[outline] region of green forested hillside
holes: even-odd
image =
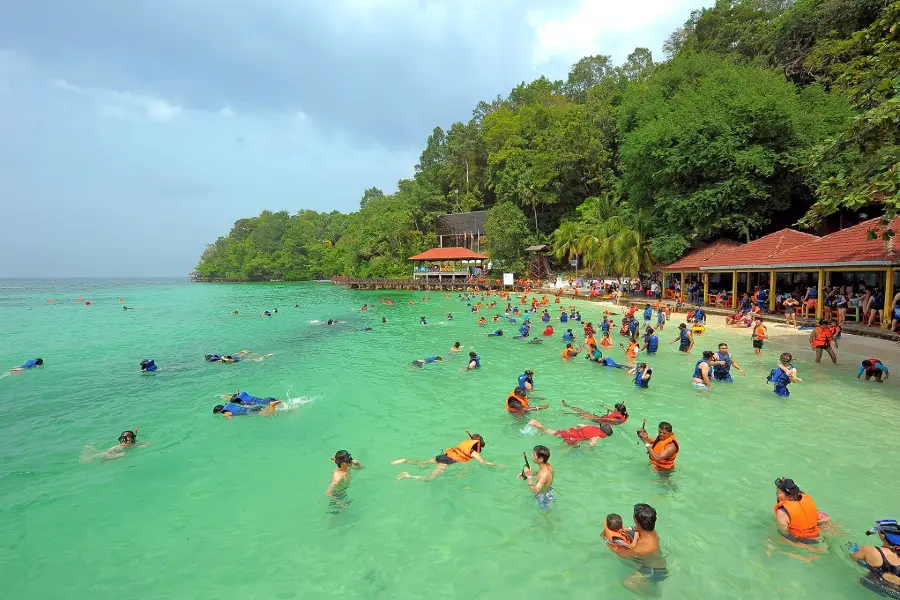
[[[434,221],[437,214],[486,209],[490,258],[508,269],[522,268],[522,247],[537,241],[552,243],[560,260],[578,254],[590,270],[617,275],[636,274],[654,261],[672,261],[693,244],[723,236],[745,240],[797,222],[809,227],[841,208],[860,209],[875,202],[892,214],[900,202],[900,2],[883,0],[721,0],[712,8],[695,12],[666,42],[667,59],[657,61],[646,48],[638,48],[619,66],[607,56],[587,56],[572,66],[566,81],[537,80],[519,85],[506,96],[478,103],[469,120],[431,131],[412,178],[400,181],[396,192],[387,196],[374,187],[363,192],[358,213],[270,212],[237,221],[231,232],[207,247],[197,268],[202,276],[306,279],[341,274],[365,276],[407,276],[407,257],[435,244]]]

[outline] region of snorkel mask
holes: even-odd
[[[895,546],[900,546],[900,526],[895,519],[876,520],[876,526],[866,531],[866,535],[872,535],[878,533],[883,533],[887,541],[887,542]]]

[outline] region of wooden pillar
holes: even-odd
[[[732,287],[732,309],[736,309],[738,300],[737,301],[738,285],[738,272],[733,270],[732,274],[733,278]]]
[[[825,271],[821,269],[818,271],[817,290],[816,315],[817,322],[823,318],[823,297],[825,277]]]
[[[685,272],[681,270],[680,275],[680,289],[679,294],[682,298],[682,302],[686,302],[685,289]]]
[[[881,322],[881,329],[887,329],[892,321],[893,298],[894,294],[893,287],[894,271],[892,267],[890,267],[885,271],[886,279],[884,288],[884,304]]]
[[[700,306],[706,305],[708,301],[709,291],[709,273],[702,273],[701,275],[703,278],[703,300]]]
[[[769,296],[769,305],[768,309],[770,313],[774,313],[776,308],[776,270],[771,270],[769,274],[770,275]]]

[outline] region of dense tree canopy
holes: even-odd
[[[648,270],[652,261],[673,261],[690,246],[724,236],[745,240],[797,222],[810,226],[839,209],[861,210],[876,201],[893,213],[900,204],[900,2],[885,0],[720,0],[709,8],[696,11],[665,43],[668,60],[657,64],[647,48],[636,48],[619,67],[606,55],[584,57],[573,65],[565,82],[542,78],[516,86],[507,96],[477,103],[470,120],[431,131],[412,178],[400,181],[392,195],[373,187],[364,191],[358,213],[270,212],[236,222],[231,232],[206,248],[197,270],[206,277],[305,279],[334,275],[405,276],[410,272],[406,257],[435,245],[435,217],[448,213],[488,209],[487,247],[498,268],[523,270],[525,245],[537,242],[552,244],[561,264],[577,256],[582,266],[598,274],[633,275]]]

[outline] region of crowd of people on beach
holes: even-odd
[[[597,330],[573,304],[565,308],[558,293],[552,302],[560,307],[556,316],[551,314],[549,296],[520,294],[517,303],[509,292],[472,292],[457,295],[482,327],[492,324],[514,324],[519,334],[510,338],[523,343],[539,344],[556,335],[552,322],[557,321],[563,329],[561,360],[572,360],[585,352],[585,359],[599,366],[623,370],[637,389],[648,389],[654,372],[648,361],[661,350],[659,335],[676,312],[684,307],[680,303],[631,304],[618,314],[606,309]],[[595,447],[631,418],[624,399],[602,414],[561,401],[563,409],[581,421],[554,430],[531,416],[550,407],[535,386],[534,369],[523,370],[503,406],[512,417],[524,419],[539,434],[560,438],[565,445]],[[656,531],[657,511],[647,503],[635,504],[630,527],[616,512],[606,516],[602,537],[612,552],[636,564],[636,571],[624,580],[624,586],[637,591],[648,591],[668,577],[668,566]],[[777,529],[791,547],[790,555],[812,562],[823,551],[830,519],[792,479],[781,477],[775,481],[776,503],[773,510]],[[867,533],[880,536],[881,546],[846,545],[851,558],[868,568],[860,583],[876,592],[900,598],[900,527],[895,520],[881,519]],[[400,471],[396,480],[433,481],[454,465],[475,461],[489,467],[498,466],[483,456],[487,444],[484,434],[466,432],[468,437],[433,457],[421,459],[399,458],[390,463],[431,470],[422,476]],[[660,421],[654,434],[647,432],[645,418],[636,433],[646,452],[649,465],[664,484],[670,484],[681,448],[671,423]],[[522,457],[524,466],[519,474],[542,511],[551,511],[556,499],[550,447],[540,443]],[[691,378],[692,386],[709,390],[716,384],[733,383],[732,370],[746,376],[725,342],[701,351]],[[283,401],[273,397],[258,397],[239,390],[224,396],[225,403],[214,406],[213,414],[226,417],[272,416]],[[336,466],[325,492],[335,510],[348,507],[347,493],[354,471],[364,467],[342,448],[332,458]],[[730,316],[726,326],[744,326],[743,310],[750,315],[751,348],[761,356],[769,338],[763,311],[757,301],[745,296],[741,301],[739,314]],[[670,344],[678,344],[678,351],[689,355],[707,328],[707,314],[701,304],[687,312]],[[836,319],[822,319],[811,331],[809,341],[818,363],[825,352],[837,364],[836,350],[841,328],[841,312]],[[792,353],[782,352],[767,379],[777,397],[790,397],[789,385],[801,382]],[[138,427],[121,432],[117,445],[87,458],[120,459],[131,449],[148,443],[137,440]],[[878,358],[862,360],[856,377],[881,382],[888,378],[888,367]],[[272,354],[256,355],[244,350],[235,354],[206,354],[204,360],[211,363],[234,363],[242,361],[261,361]],[[34,358],[7,373],[19,374],[43,367],[44,359]],[[625,339],[619,346],[626,358],[620,364],[610,356],[614,333]],[[477,352],[469,351],[464,370],[477,371],[483,365]],[[444,362],[442,356],[430,356],[412,361],[411,366],[419,368]],[[140,372],[153,373],[160,369],[153,358],[140,361]],[[543,322],[542,336],[532,336],[532,320]],[[465,351],[458,341],[448,351],[451,356]],[[502,338],[504,330],[499,326],[485,336]],[[382,299],[384,305],[392,305],[394,300]],[[423,315],[418,324],[429,324]],[[264,318],[278,312],[264,311]],[[374,308],[364,304],[362,312]],[[836,289],[831,295],[846,293]]]

